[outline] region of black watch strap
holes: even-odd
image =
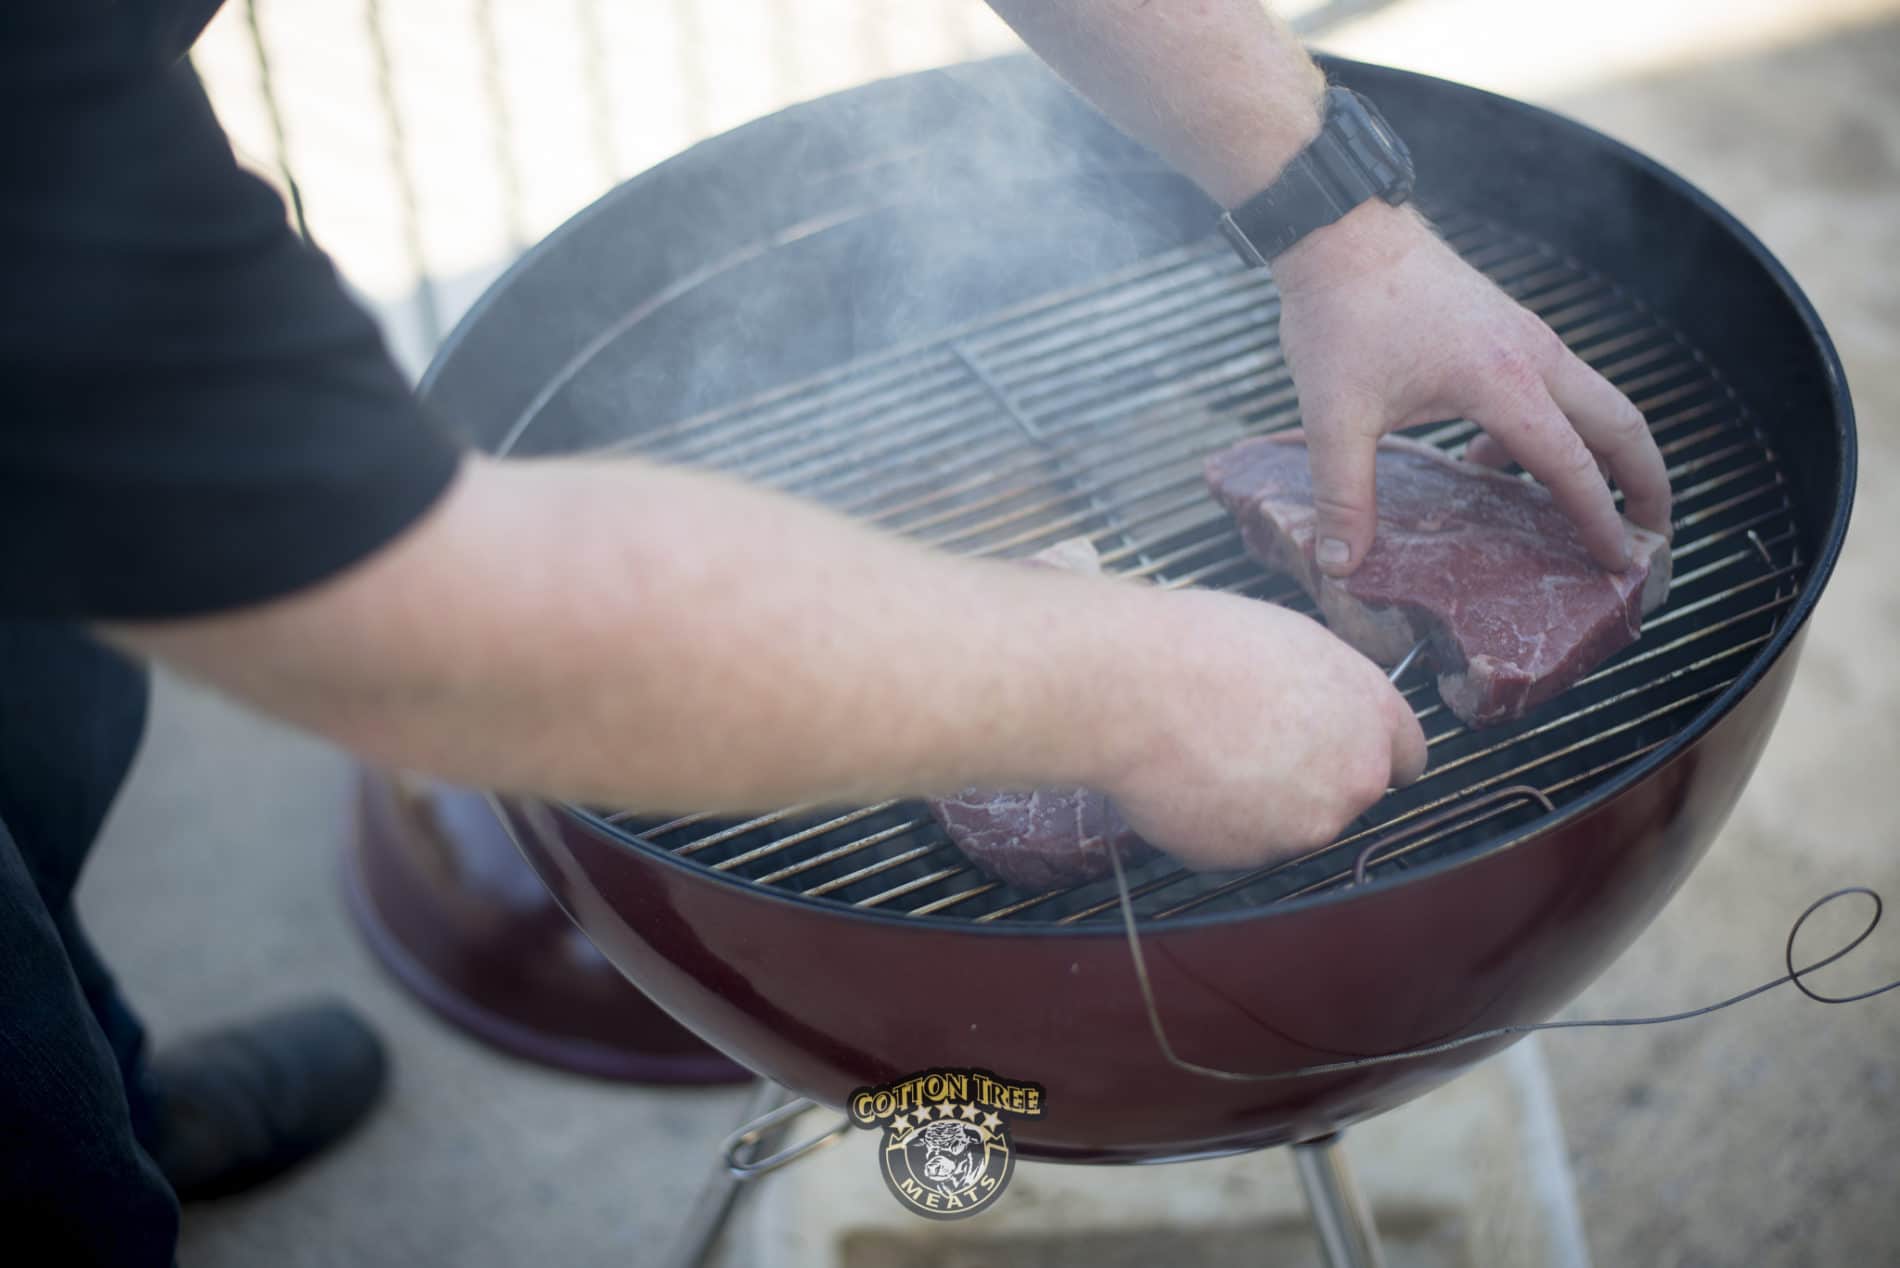
[[[1324,96],[1324,119],[1319,135],[1287,165],[1271,186],[1221,217],[1219,227],[1246,263],[1261,267],[1315,230],[1335,222],[1361,203],[1376,197],[1394,205],[1404,202],[1412,192],[1414,173],[1409,151],[1371,102],[1348,89],[1334,85]]]

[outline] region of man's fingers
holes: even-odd
[[[1341,578],[1357,568],[1372,544],[1376,530],[1376,457],[1379,429],[1375,420],[1321,414],[1305,425],[1313,483],[1316,526],[1315,558],[1322,572]]]
[[[1635,524],[1670,536],[1671,491],[1666,464],[1640,411],[1613,385],[1576,356],[1565,353],[1546,375],[1549,392],[1589,449],[1600,459],[1625,496],[1625,513]]]
[[[1601,566],[1619,572],[1630,565],[1627,533],[1594,456],[1557,405],[1541,387],[1495,399],[1482,417],[1473,418],[1490,434],[1501,439],[1513,459],[1550,491],[1557,503],[1575,525],[1586,548]]]

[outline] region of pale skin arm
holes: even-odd
[[[1495,466],[1514,459],[1551,490],[1600,564],[1616,570],[1628,566],[1627,536],[1603,472],[1624,491],[1629,520],[1667,535],[1671,502],[1665,464],[1638,408],[1567,349],[1548,327],[1459,260],[1416,214],[1374,201],[1309,236],[1274,262],[1283,301],[1280,333],[1299,394],[1313,464],[1320,532],[1318,563],[1332,575],[1347,575],[1360,564],[1376,533],[1374,458],[1378,438],[1394,428],[1464,415],[1485,429],[1468,456]],[[1265,187],[1319,130],[1320,73],[1296,39],[1255,0],[989,0],[1030,46],[1125,131],[1154,149],[1225,207],[1234,207]]]
[[[1207,593],[1161,594],[1130,584],[936,554],[803,503],[710,475],[627,462],[470,460],[441,504],[399,540],[331,582],[279,601],[215,617],[103,628],[103,636],[375,759],[484,786],[657,811],[745,811],[810,800],[852,802],[991,782],[1015,787],[1079,783],[1107,790],[1149,838],[1197,866],[1241,866],[1324,842],[1390,784],[1415,778],[1426,756],[1416,721],[1378,670],[1311,621],[1258,602]]]
[[[856,801],[992,782],[1015,787],[1078,783],[1106,790],[1143,834],[1195,866],[1243,866],[1325,842],[1384,791],[1424,768],[1424,740],[1408,708],[1375,667],[1312,622],[1277,608],[1214,593],[1148,593],[1134,586],[945,558],[804,505],[712,477],[627,463],[471,461],[442,505],[400,540],[326,585],[255,609],[186,621],[105,629],[104,636],[375,758],[480,785],[653,810],[743,811],[808,800]],[[1033,12],[1027,1],[1004,6],[1051,60],[1225,202],[1248,195],[1312,134],[1317,81],[1303,53],[1252,4],[1051,0]],[[1344,256],[1313,273],[1363,278],[1408,240],[1370,227],[1357,251],[1349,219],[1327,233]],[[1286,268],[1287,310],[1336,311],[1299,288]],[[1300,353],[1301,394],[1326,377]],[[1386,307],[1402,316],[1417,305],[1398,295]]]

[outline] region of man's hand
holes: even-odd
[[[1413,214],[1373,201],[1311,235],[1274,261],[1283,296],[1282,337],[1299,392],[1320,501],[1321,567],[1333,576],[1349,573],[1361,562],[1375,535],[1374,455],[1377,438],[1399,426],[1465,416],[1488,433],[1468,456],[1493,466],[1513,458],[1551,489],[1600,563],[1618,571],[1628,565],[1628,546],[1599,462],[1624,490],[1630,520],[1667,535],[1670,497],[1664,464],[1640,414],[1622,394],[1568,352],[1549,329],[1462,262]],[[1295,38],[1255,0],[989,0],[1027,43],[1129,134],[1151,146],[1223,206],[1233,207],[1267,187],[1320,129],[1321,75]]]
[[[1145,838],[1195,868],[1243,868],[1325,846],[1391,786],[1407,784],[1422,774],[1427,758],[1425,738],[1408,705],[1378,667],[1312,620],[1276,606],[1210,591],[1138,596],[1152,605],[1142,618],[1165,646],[1124,678],[1118,689],[1127,692],[1127,733],[1118,766],[1100,781],[1124,816]]]
[[[1668,535],[1671,496],[1664,462],[1641,413],[1624,395],[1569,351],[1553,331],[1465,263],[1410,212],[1369,203],[1281,255],[1274,269],[1282,294],[1281,338],[1297,386],[1312,464],[1319,528],[1318,563],[1330,575],[1344,575],[1356,568],[1373,542],[1376,527],[1375,450],[1379,438],[1396,427],[1466,416],[1485,430],[1468,455],[1490,466],[1514,460],[1548,487],[1600,564],[1615,571],[1629,566],[1628,538],[1604,478],[1606,470],[1624,491],[1630,520]]]

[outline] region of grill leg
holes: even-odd
[[[727,1225],[742,1192],[741,1181],[730,1173],[722,1157],[698,1194],[664,1262],[668,1268],[703,1268]],[[767,1079],[759,1079],[747,1106],[741,1127],[792,1099],[791,1094]]]
[[[1326,1268],[1384,1268],[1384,1261],[1370,1214],[1348,1168],[1336,1135],[1294,1145],[1293,1152],[1298,1174],[1321,1245]]]
[[[788,1124],[816,1106],[811,1100],[797,1097],[767,1079],[759,1079],[741,1126],[722,1143],[718,1167],[705,1183],[666,1261],[673,1268],[699,1268],[706,1262],[729,1221],[735,1204],[750,1183],[836,1141],[850,1132],[854,1121],[845,1115],[824,1132],[789,1147],[778,1148]]]

